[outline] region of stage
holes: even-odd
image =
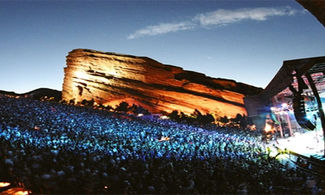
[[[282,164],[295,169],[299,168],[309,173],[319,177],[325,178],[325,168],[324,145],[324,137],[321,129],[314,131],[308,131],[304,133],[295,132],[293,136],[290,137],[274,139],[267,144],[267,147],[269,147],[271,152],[270,155],[274,157],[282,163]]]
[[[324,155],[324,139],[323,132],[320,130],[316,130],[314,131],[308,131],[304,133],[295,132],[292,137],[283,138],[279,138],[271,142],[273,146],[274,145],[282,150],[288,149],[286,150],[302,155],[306,157],[316,156],[320,156]]]

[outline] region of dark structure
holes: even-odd
[[[306,9],[310,12],[325,26],[325,1],[323,0],[297,0],[298,4],[299,3]]]
[[[255,96],[249,96],[244,99],[248,114],[254,121],[258,129],[266,131],[266,121],[268,117],[273,118],[279,125],[280,136],[287,133],[290,137],[294,131],[297,131],[302,128],[304,129],[311,130],[315,129],[317,120],[319,119],[321,127],[325,134],[325,119],[324,115],[322,97],[325,97],[325,56],[319,57],[300,59],[285,61],[279,71],[264,90],[259,94]]]

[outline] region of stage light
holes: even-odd
[[[10,183],[8,182],[0,182],[0,188],[6,187],[10,185]]]
[[[264,130],[265,132],[269,132],[273,130],[271,125],[267,123],[266,122]]]
[[[169,118],[166,116],[161,116],[160,119],[161,119],[165,120]]]
[[[306,119],[311,120],[313,120],[313,115],[307,114]]]
[[[283,103],[281,104],[282,108],[286,108],[284,109],[288,108],[288,104],[287,103]]]

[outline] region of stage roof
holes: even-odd
[[[310,12],[325,26],[325,11],[324,13],[325,7],[325,1],[323,0],[297,0],[300,4]]]
[[[325,74],[325,56],[320,56],[322,57],[318,57],[299,59],[284,61],[282,66],[280,69],[271,81],[267,86],[258,96],[263,99],[269,99],[271,98],[286,88],[292,83],[293,83],[293,76],[292,76],[295,72],[302,75],[306,73],[308,71],[309,73],[324,72],[324,76]]]

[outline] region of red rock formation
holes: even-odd
[[[156,61],[146,57],[140,57],[103,52],[85,49],[77,49],[70,52],[67,58],[67,66],[65,69],[65,75],[62,93],[62,98],[68,101],[74,98],[77,103],[84,99],[89,100],[93,99],[99,104],[114,106],[125,100],[130,105],[135,104],[143,107],[153,113],[158,113],[162,111],[170,112],[174,110],[178,110],[188,114],[192,113],[196,108],[203,113],[215,113],[219,115],[235,116],[237,113],[246,114],[243,99],[245,95],[250,95],[258,93],[261,89],[257,88],[230,80],[210,78],[203,74],[190,71],[184,71],[182,68],[168,65],[164,65]]]

